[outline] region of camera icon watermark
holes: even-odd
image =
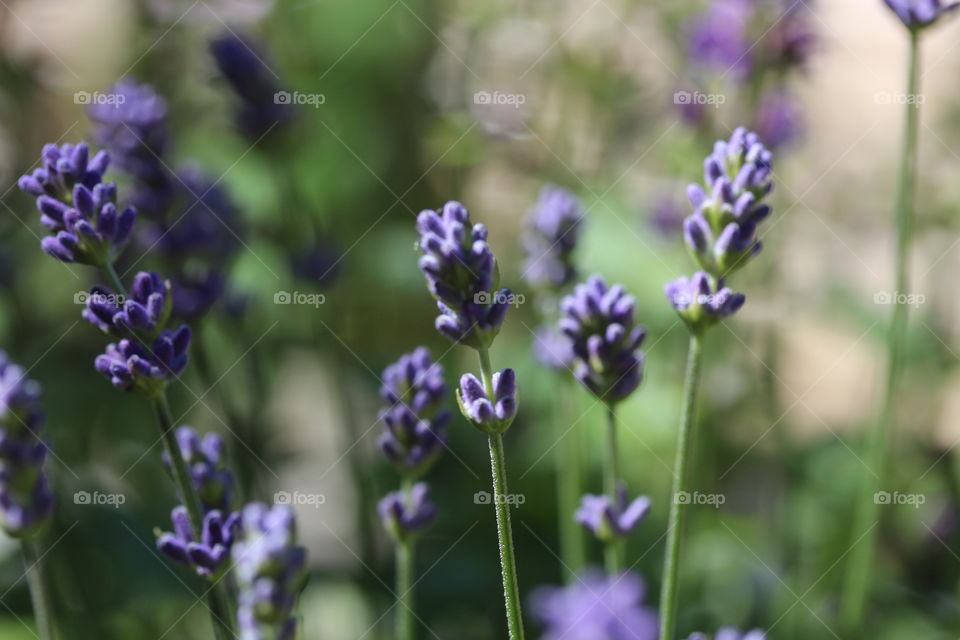
[[[926,103],[926,96],[923,94],[910,94],[899,92],[880,91],[874,94],[874,103],[880,105],[890,105],[903,106],[910,105],[918,107]]]
[[[126,502],[126,495],[119,493],[114,494],[108,493],[102,493],[98,491],[91,492],[85,491],[76,491],[73,497],[74,504],[86,506],[111,506],[114,508],[118,508]]]
[[[309,506],[318,509],[326,502],[325,495],[323,494],[305,493],[297,491],[291,492],[283,491],[279,491],[274,494],[274,504],[278,505],[305,506]]]
[[[717,509],[726,502],[726,498],[724,494],[714,494],[702,493],[698,491],[691,492],[681,491],[674,495],[674,504],[683,505],[711,506]]]
[[[326,302],[326,298],[324,294],[318,293],[307,293],[296,291],[291,292],[285,291],[279,291],[274,293],[273,302],[278,305],[306,305],[318,308]]]
[[[923,494],[907,494],[897,491],[891,492],[883,491],[879,491],[874,494],[874,503],[878,505],[906,505],[918,508],[926,502],[926,496]]]
[[[723,94],[705,93],[698,91],[689,92],[691,91],[680,90],[673,94],[673,102],[677,105],[693,105],[712,106],[717,109],[722,105],[726,103],[726,96]]]
[[[491,105],[512,106],[519,109],[526,102],[526,98],[525,94],[515,93],[506,93],[498,91],[488,92],[490,91],[479,91],[474,93],[473,98],[474,104],[479,105]]]
[[[881,305],[889,305],[893,304],[910,306],[917,308],[925,303],[926,299],[924,294],[905,293],[897,291],[892,292],[888,291],[876,291],[873,297],[874,304]]]
[[[479,305],[504,304],[517,307],[525,303],[525,295],[519,294],[481,291],[474,294],[474,303]]]
[[[319,93],[306,93],[298,91],[289,92],[287,91],[278,91],[274,93],[274,103],[280,105],[306,105],[318,108],[326,102],[326,98],[325,94]]]
[[[525,494],[509,494],[496,496],[486,491],[479,491],[474,494],[473,498],[474,504],[480,505],[499,504],[503,504],[518,507],[525,503]]]
[[[126,299],[122,294],[110,293],[111,294],[96,292],[79,291],[74,294],[74,303],[80,305],[86,305],[90,302],[108,305],[119,306],[123,306]]]
[[[126,95],[119,93],[106,93],[97,91],[93,92],[81,91],[76,91],[73,96],[74,103],[78,105],[110,105],[118,107],[126,102]]]

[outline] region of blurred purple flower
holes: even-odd
[[[488,434],[501,433],[508,429],[516,415],[517,409],[517,389],[515,371],[509,368],[492,374],[491,381],[493,397],[490,397],[482,382],[474,374],[467,373],[461,377],[457,395],[458,402],[462,413],[475,427]]]
[[[576,269],[573,263],[573,253],[578,241],[584,212],[583,208],[576,196],[567,190],[551,185],[546,185],[541,190],[537,203],[528,214],[526,228],[522,241],[526,257],[523,268],[524,277],[532,286],[557,290],[573,282],[576,277]]]
[[[587,571],[565,587],[541,587],[532,595],[532,609],[545,628],[541,640],[656,640],[658,631],[657,615],[650,609],[643,606],[645,587],[641,578],[631,571],[610,579],[597,571]]]
[[[767,636],[762,630],[756,629],[742,633],[738,629],[727,627],[719,630],[714,637],[714,640],[766,640]],[[708,635],[701,633],[694,633],[686,640],[710,640]]]
[[[803,113],[796,99],[783,91],[772,91],[764,94],[761,98],[754,114],[752,129],[768,148],[774,149],[787,145],[803,134],[804,125],[803,120]]]
[[[404,541],[423,532],[436,518],[436,507],[430,500],[430,489],[426,483],[418,482],[412,486],[409,497],[402,491],[391,492],[378,502],[378,512],[385,528],[396,541]]]
[[[639,385],[642,377],[643,357],[639,350],[647,331],[634,323],[635,299],[627,294],[621,285],[608,286],[600,276],[592,276],[561,301],[562,316],[558,323],[560,330],[571,339],[574,356],[574,374],[582,384],[599,398],[611,406],[627,398]]]
[[[176,431],[179,452],[190,473],[193,484],[204,512],[218,511],[229,514],[233,506],[234,478],[226,463],[224,441],[220,435],[212,432],[207,433],[201,438],[195,430],[188,426],[181,426]],[[169,455],[164,451],[162,460],[169,471],[172,467]]]
[[[753,61],[751,50],[752,44],[749,34],[749,24],[754,12],[754,8],[751,0],[713,0],[708,9],[693,22],[688,34],[688,55],[691,62],[696,66],[705,70],[729,74],[740,80],[745,79],[752,69]]]
[[[216,580],[227,567],[230,551],[239,527],[240,513],[232,513],[225,519],[219,510],[210,511],[204,516],[200,541],[194,540],[187,511],[184,506],[176,506],[171,513],[173,532],[162,532],[157,539],[157,549],[173,561],[191,568],[200,576],[209,580]]]
[[[886,4],[907,27],[911,30],[917,31],[930,26],[944,15],[955,10],[960,6],[960,2],[946,2],[942,0],[883,0]]]
[[[628,536],[636,527],[649,511],[651,502],[647,496],[641,496],[630,501],[625,487],[621,484],[618,488],[616,501],[605,495],[584,495],[581,504],[575,515],[576,521],[592,532],[600,541],[607,542]]]
[[[553,326],[544,325],[536,329],[534,343],[534,355],[540,363],[549,368],[562,372],[573,368],[574,356],[571,339],[566,335]]]
[[[649,215],[649,222],[653,228],[664,236],[672,238],[682,229],[684,214],[682,209],[672,194],[663,193],[653,197]]]

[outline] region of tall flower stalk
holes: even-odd
[[[384,527],[394,540],[396,548],[396,581],[395,592],[398,606],[396,614],[396,640],[414,640],[414,602],[413,587],[415,547],[416,538],[435,520],[436,510],[431,501],[428,484],[414,481],[423,476],[435,462],[444,445],[444,429],[451,415],[442,406],[448,390],[444,382],[442,366],[432,362],[429,351],[421,346],[385,369],[380,394],[387,406],[380,411],[379,417],[385,428],[378,441],[381,451],[403,477],[400,490],[389,494],[380,501],[378,508]]]
[[[54,640],[54,618],[42,558],[41,543],[38,534],[53,513],[54,501],[43,465],[48,448],[38,435],[44,419],[40,408],[40,387],[35,381],[27,379],[25,370],[11,361],[5,352],[0,351],[0,523],[7,534],[20,540],[25,562],[25,572],[32,601],[39,640]]]
[[[890,435],[897,406],[896,400],[900,377],[908,317],[907,294],[910,284],[908,268],[910,245],[912,233],[920,101],[916,99],[920,90],[920,44],[923,31],[945,14],[960,7],[958,2],[902,0],[884,0],[909,32],[907,89],[902,147],[898,171],[895,212],[896,240],[894,305],[887,335],[887,362],[881,410],[868,437],[866,460],[868,471],[864,478],[855,509],[855,527],[851,535],[859,542],[852,549],[845,577],[841,610],[841,621],[845,629],[852,630],[861,624],[868,597],[875,542],[874,522],[878,519],[879,504],[874,498],[874,493],[882,488],[886,473]]]
[[[511,640],[523,640],[524,632],[510,515],[511,497],[508,490],[505,449],[502,436],[512,423],[517,411],[517,389],[514,370],[506,369],[494,372],[488,349],[501,328],[509,305],[514,299],[509,289],[498,289],[499,273],[494,256],[487,242],[487,231],[483,224],[472,224],[467,209],[459,202],[449,201],[440,211],[426,210],[420,213],[417,220],[420,253],[419,267],[426,277],[428,288],[436,300],[440,313],[435,322],[438,331],[453,341],[475,349],[479,358],[480,378],[468,372],[461,377],[456,396],[461,412],[467,420],[487,436],[490,455],[494,505],[497,523],[499,553],[509,636]]]
[[[605,546],[605,564],[611,579],[623,569],[623,542],[649,508],[649,500],[643,496],[629,503],[620,467],[616,407],[639,387],[642,377],[644,356],[638,351],[646,336],[646,329],[635,322],[635,301],[619,284],[609,287],[600,276],[592,276],[561,301],[562,316],[557,327],[571,342],[573,372],[578,381],[604,405],[606,410],[606,424],[604,466],[604,496],[585,495],[576,516],[578,523],[591,530]]]
[[[713,153],[705,160],[705,186],[691,185],[687,194],[695,210],[684,222],[684,238],[689,250],[701,269],[691,278],[682,277],[664,287],[667,298],[687,327],[690,335],[669,519],[660,608],[661,640],[674,640],[678,603],[678,580],[682,535],[689,495],[689,463],[697,420],[697,405],[703,365],[702,351],[705,332],[719,321],[734,314],[744,303],[745,297],[725,286],[725,278],[760,252],[761,244],[757,238],[757,226],[770,214],[770,207],[760,202],[772,189],[772,155],[755,134],[740,128],[735,131],[729,140],[716,142]]]
[[[111,157],[103,150],[90,158],[88,145],[81,144],[45,145],[42,154],[42,166],[18,181],[20,189],[35,197],[42,223],[53,233],[41,240],[42,250],[61,262],[86,264],[98,268],[114,288],[95,286],[88,297],[83,317],[106,334],[117,337],[95,361],[95,368],[118,389],[137,393],[149,400],[155,409],[167,458],[171,461],[172,474],[187,517],[182,521],[194,542],[203,539],[204,515],[188,470],[178,448],[166,392],[167,384],[181,375],[187,365],[191,331],[187,324],[175,329],[167,328],[173,303],[172,284],[153,273],[138,272],[129,293],[113,266],[130,238],[137,215],[133,206],[118,208],[116,185],[102,181]],[[234,634],[225,585],[216,582],[211,589],[210,602],[215,633],[224,640]]]

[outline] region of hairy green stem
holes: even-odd
[[[524,634],[519,590],[510,516],[510,497],[507,484],[505,452],[501,433],[489,434],[489,443],[495,511],[497,523],[499,549],[506,613],[510,640],[523,640]],[[489,399],[493,399],[492,369],[487,348],[478,350],[483,383]]]
[[[608,404],[606,414],[606,445],[604,465],[604,490],[610,498],[613,504],[617,504],[617,490],[620,477],[616,419],[615,410],[613,404]],[[606,543],[604,552],[606,569],[609,577],[613,578],[619,574],[622,564],[623,542],[615,537]]]
[[[909,52],[907,95],[903,144],[898,174],[896,206],[896,243],[895,288],[892,297],[893,306],[891,322],[887,336],[887,365],[881,411],[869,436],[866,462],[867,470],[855,508],[853,540],[860,540],[851,551],[844,582],[841,609],[841,624],[850,634],[861,625],[868,597],[875,542],[875,529],[879,506],[873,496],[883,487],[889,447],[890,433],[896,408],[896,395],[900,373],[907,323],[907,296],[909,284],[908,264],[912,222],[912,211],[915,180],[919,115],[919,101],[914,100],[919,91],[919,34],[912,31]]]
[[[585,557],[584,553],[585,539],[583,527],[576,521],[574,516],[581,500],[582,490],[582,461],[579,430],[576,423],[567,429],[565,425],[571,417],[570,404],[574,395],[565,389],[561,392],[555,415],[559,440],[555,457],[558,489],[558,511],[561,557],[564,567],[566,581],[570,583],[585,566]],[[564,383],[569,383],[570,376],[563,376]]]
[[[414,640],[414,607],[413,584],[414,560],[414,542],[408,538],[396,542],[396,582],[395,586],[398,608],[395,623],[395,636],[397,640]],[[412,484],[411,478],[404,478],[402,489],[404,500],[409,504],[411,502]]]
[[[175,427],[166,394],[162,392],[154,401],[158,421],[165,449],[171,464],[174,480],[181,498],[188,514],[194,541],[201,539],[203,513],[188,470],[179,449],[175,433]],[[224,591],[226,586],[220,582],[212,586],[209,592],[208,603],[217,640],[228,640],[233,637],[233,619],[228,597]]]
[[[25,574],[32,602],[37,633],[39,640],[53,640],[54,636],[52,604],[49,595],[49,589],[41,562],[41,555],[38,538],[23,538],[22,544],[25,568]]]
[[[702,337],[692,332],[690,339],[685,378],[684,400],[680,419],[667,538],[660,606],[661,629],[660,640],[674,640],[678,600],[678,574],[680,555],[680,546],[687,503],[688,470],[692,437],[696,422],[696,407],[702,367]]]

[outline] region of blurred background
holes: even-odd
[[[517,368],[522,395],[520,414],[506,437],[511,490],[526,497],[513,516],[522,591],[561,582],[556,500],[558,439],[577,438],[590,466],[584,487],[599,492],[603,408],[564,375],[543,367],[533,356],[534,331],[552,317],[552,303],[525,285],[521,234],[540,187],[550,182],[577,193],[585,211],[578,269],[622,283],[638,302],[637,320],[648,327],[645,383],[621,408],[623,460],[631,491],[652,497],[653,511],[629,543],[627,559],[646,582],[650,607],[659,587],[687,334],[663,295],[663,283],[694,270],[680,238],[687,183],[702,181],[702,158],[737,126],[752,126],[775,152],[774,213],[762,232],[765,250],[734,285],[749,298],[742,313],[710,334],[693,486],[726,501],[691,509],[682,579],[681,633],[730,625],[768,628],[771,638],[838,638],[832,630],[845,557],[858,537],[849,517],[862,475],[863,431],[875,415],[884,363],[883,341],[891,294],[893,185],[901,129],[906,34],[880,0],[529,0],[473,2],[454,0],[4,0],[0,5],[0,344],[43,385],[59,510],[46,540],[63,631],[76,638],[198,638],[210,633],[197,579],[156,555],[153,529],[167,526],[175,495],[162,464],[153,416],[143,399],[115,391],[90,366],[106,340],[79,316],[78,296],[96,281],[89,270],[52,261],[39,251],[39,217],[15,179],[36,166],[43,143],[103,139],[103,108],[125,113],[130,128],[162,116],[165,136],[149,150],[199,185],[177,204],[201,229],[200,260],[129,249],[124,270],[164,265],[211,303],[194,314],[197,345],[183,383],[172,388],[175,415],[200,430],[240,434],[229,446],[245,496],[270,501],[278,491],[321,497],[296,506],[312,575],[299,604],[303,639],[391,638],[392,547],[377,519],[375,502],[399,482],[377,449],[380,372],[400,355],[425,344],[446,369],[448,384],[476,366],[472,352],[452,345],[432,329],[435,309],[417,267],[415,213],[457,198],[488,228],[505,285],[524,295],[492,349],[493,366]],[[960,142],[960,24],[946,20],[923,41],[923,111],[909,346],[889,490],[923,497],[922,503],[883,508],[869,632],[872,638],[956,638],[960,629],[960,488],[955,447],[960,440],[960,302],[957,297]],[[447,451],[430,475],[440,516],[418,545],[420,636],[469,640],[504,637],[494,514],[473,495],[490,487],[485,438],[456,415]],[[0,540],[0,637],[31,639],[29,599],[15,543]],[[110,102],[121,80],[150,85],[166,106],[146,116]],[[78,494],[123,496],[108,503],[74,498]],[[122,191],[136,180],[115,169]],[[240,55],[214,53],[240,42]],[[589,558],[599,565],[600,548],[590,543]],[[230,223],[209,223],[214,210]]]

